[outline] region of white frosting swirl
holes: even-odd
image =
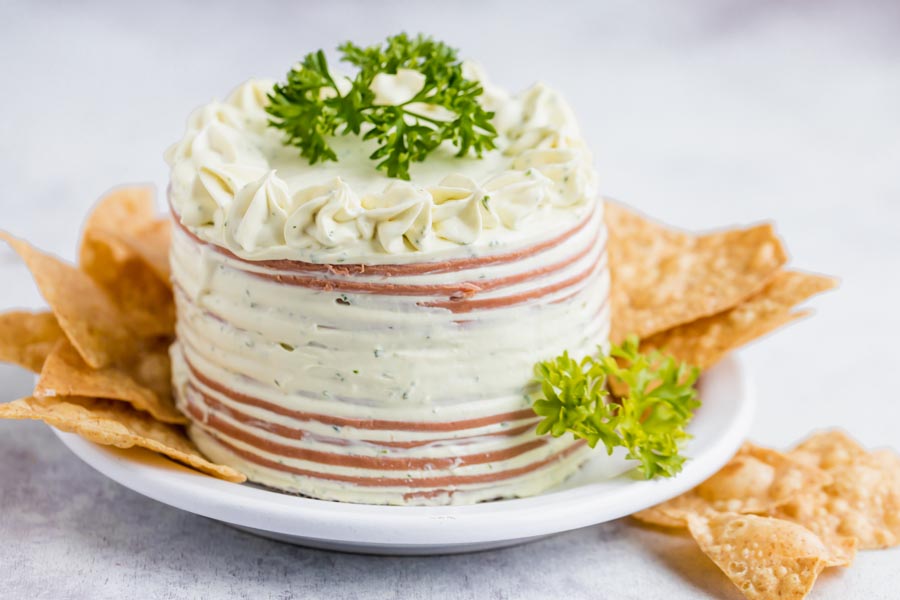
[[[375,75],[369,87],[375,96],[373,104],[377,106],[394,106],[404,104],[413,98],[423,89],[426,82],[425,75],[416,70],[408,69],[398,69],[395,74],[379,73]]]
[[[596,178],[590,154],[581,137],[573,114],[558,92],[539,84],[514,97],[489,83],[478,66],[466,62],[463,73],[482,82],[485,92],[480,99],[486,108],[495,112],[494,125],[498,129],[497,150],[484,153],[483,159],[454,157],[455,149],[447,143],[422,162],[411,165],[412,182],[389,180],[368,157],[376,146],[351,136],[331,140],[340,161],[309,165],[293,147],[283,147],[280,131],[267,126],[266,104],[273,82],[253,79],[240,86],[223,102],[213,102],[192,112],[184,138],[165,153],[171,168],[170,202],[183,224],[203,239],[222,246],[245,258],[288,258],[311,261],[358,260],[376,259],[379,254],[400,255],[418,252],[447,253],[467,246],[477,253],[479,248],[514,242],[571,224],[587,212],[596,198]],[[379,105],[407,102],[421,90],[424,80],[419,72],[401,69],[395,74],[377,75],[371,86]]]
[[[494,177],[487,181],[484,188],[488,195],[487,201],[504,226],[510,229],[518,229],[531,218],[547,197],[552,197],[552,181],[546,177],[536,168],[529,171],[514,170],[508,171]]]
[[[249,183],[254,181],[265,175],[267,171],[264,167],[237,163],[218,163],[214,161],[210,161],[200,166],[197,177],[197,182],[214,201],[217,208],[224,212],[229,209],[237,193]]]
[[[226,240],[231,247],[239,247],[250,254],[258,249],[286,243],[284,232],[286,222],[291,206],[290,192],[285,182],[278,177],[273,170],[261,178],[241,188],[228,210],[226,226]]]
[[[286,221],[284,231],[285,242],[293,248],[308,248],[317,246],[334,247],[359,238],[360,234],[356,219],[363,212],[360,202],[351,188],[338,177],[327,184],[301,189],[292,197],[296,208]]]
[[[430,190],[431,196],[434,203],[434,232],[440,237],[461,244],[473,244],[484,229],[493,228],[499,224],[499,219],[490,201],[490,196],[472,180],[462,175],[455,174],[446,177],[435,187]]]
[[[395,181],[390,183],[383,193],[368,195],[363,201],[366,210],[359,222],[360,229],[366,239],[376,239],[379,245],[385,252],[397,254],[404,251],[408,243],[415,250],[426,250],[434,238],[432,210],[433,204],[430,194],[404,181]]]
[[[261,80],[250,80],[239,86],[229,95],[226,102],[243,116],[245,124],[251,127],[265,127],[269,117],[264,108],[268,103],[268,95],[272,90],[275,82],[271,80],[259,79]]]

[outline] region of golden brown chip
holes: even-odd
[[[893,451],[888,449],[881,449],[870,452],[870,458],[874,464],[878,464],[885,472],[891,474],[893,481],[900,485],[900,455]]]
[[[849,464],[866,454],[866,450],[848,435],[839,430],[817,432],[799,444],[789,452],[790,457],[805,463],[819,468],[828,470]]]
[[[170,336],[174,333],[175,317],[174,299],[171,290],[141,258],[134,254],[125,254],[131,246],[116,243],[114,236],[103,233],[97,233],[86,239],[82,247],[82,257],[81,268],[103,287],[128,319],[131,327],[142,337]],[[119,251],[112,250],[118,245]]]
[[[611,277],[612,327],[611,339],[617,343],[632,333],[644,338],[658,332],[730,309],[763,288],[786,262],[787,256],[771,225],[767,224],[701,235],[695,235],[667,228],[617,204],[606,203],[605,213],[608,230],[608,253]]]
[[[126,234],[132,234],[155,219],[154,192],[151,186],[142,185],[117,187],[99,199],[84,223],[84,230],[86,234],[95,231],[120,231]]]
[[[808,594],[820,572],[827,566],[848,565],[846,554],[838,556],[813,533],[791,522],[767,517],[729,513],[723,513],[707,517],[692,515],[688,520],[689,531],[701,548],[743,593],[750,600],[777,600],[802,599]]]
[[[58,342],[64,335],[53,314],[49,312],[35,313],[24,311],[11,311],[0,315],[0,361],[19,365],[36,373],[40,372],[46,358]]]
[[[704,501],[692,490],[688,492],[670,500],[652,507],[632,514],[631,517],[647,524],[674,529],[681,529],[687,527],[687,518],[691,515],[700,515],[715,514],[715,510],[710,507],[708,503]]]
[[[900,458],[895,453],[885,450],[869,453],[841,431],[820,432],[799,445],[790,454],[809,463],[821,465],[832,476],[833,482],[820,489],[801,495],[778,509],[777,516],[799,523],[825,538],[848,536],[858,539],[860,548],[869,549],[890,547],[900,544]]]
[[[171,275],[169,259],[169,249],[171,241],[171,221],[165,217],[153,221],[135,232],[127,241],[135,253],[141,257],[144,261],[165,284],[171,287]]]
[[[849,538],[857,541],[859,549],[876,549],[896,546],[900,537],[900,527],[897,516],[900,506],[897,492],[887,492],[884,487],[870,486],[860,490],[844,489],[835,494],[835,490],[819,491],[801,495],[775,510],[773,516],[800,524],[818,535],[824,540]],[[862,477],[873,477],[872,471],[862,472],[858,466],[848,476],[848,484],[854,484]]]
[[[147,187],[119,188],[101,199],[86,222],[79,253],[80,268],[101,285],[127,316],[133,330],[145,337],[170,335],[174,333],[175,309],[167,272],[161,273],[163,259],[159,245],[168,241],[168,230],[154,218],[152,189]]]
[[[62,339],[44,363],[34,394],[38,397],[73,396],[92,397],[123,401],[163,422],[183,424],[188,420],[175,408],[172,398],[168,356],[166,347],[148,348],[139,354],[133,363],[124,365],[112,365],[99,369],[90,368],[67,340]]]
[[[642,341],[642,349],[660,349],[683,361],[705,368],[712,366],[729,352],[807,314],[806,312],[792,312],[793,307],[812,296],[832,288],[836,285],[836,280],[824,276],[791,271],[780,271],[763,290],[730,310],[661,332]]]
[[[228,481],[241,482],[247,480],[244,475],[232,468],[207,461],[178,427],[158,422],[145,413],[136,411],[125,403],[85,398],[60,397],[54,398],[36,398],[30,397],[0,405],[0,418],[13,419],[38,419],[60,430],[75,433],[95,443],[126,448],[137,446],[162,454],[174,460],[208,474]]]
[[[688,517],[693,514],[706,515],[718,512],[753,513],[765,514],[790,501],[798,494],[813,489],[819,489],[831,481],[830,475],[819,469],[802,464],[777,451],[746,443],[729,463],[709,479],[683,495],[633,515],[638,520],[665,527],[685,527]]]
[[[168,284],[170,277],[168,258],[169,243],[171,239],[171,224],[168,218],[156,218],[153,199],[153,189],[149,186],[135,186],[116,189],[100,199],[85,223],[80,253],[84,262],[85,242],[95,235],[105,236],[107,242],[116,254],[116,260],[123,261],[136,255],[146,263],[162,281]]]
[[[63,331],[87,363],[93,367],[99,368],[133,355],[137,347],[137,341],[126,319],[116,305],[92,278],[74,267],[48,254],[43,253],[24,241],[0,231],[0,238],[6,241],[22,258],[31,272],[40,291],[49,305]]]

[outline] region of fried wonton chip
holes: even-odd
[[[632,333],[644,338],[661,331],[727,310],[762,289],[786,262],[787,255],[772,226],[767,224],[700,235],[695,235],[667,228],[615,203],[606,203],[605,213],[608,230],[608,253],[611,276],[612,328],[611,339],[617,343]]]
[[[801,495],[778,509],[777,516],[799,523],[825,538],[848,536],[858,539],[861,549],[872,549],[900,545],[900,458],[895,453],[885,450],[869,453],[841,431],[817,433],[791,451],[791,455],[808,463],[816,464],[827,470],[833,480],[830,484]]]
[[[131,327],[142,337],[169,336],[174,335],[175,318],[175,308],[171,288],[158,277],[143,260],[133,255],[129,258],[120,261],[116,259],[109,236],[105,234],[98,234],[91,237],[84,247],[91,250],[82,252],[82,257],[89,255],[89,260],[82,259],[82,269],[104,288],[120,309],[127,317]]]
[[[84,254],[90,252],[89,239],[94,236],[104,237],[106,242],[114,250],[117,261],[124,261],[134,256],[143,260],[164,283],[170,284],[170,272],[168,258],[168,250],[171,237],[171,224],[168,218],[156,218],[153,197],[153,189],[148,186],[120,187],[100,199],[85,223],[80,252],[83,263],[91,259]]]
[[[109,239],[118,260],[123,260],[136,255],[146,262],[162,281],[169,283],[168,247],[171,237],[171,223],[167,218],[156,218],[153,197],[153,189],[149,186],[135,186],[116,189],[100,199],[85,223],[82,239],[82,253],[86,239],[94,235],[110,236]]]
[[[0,361],[19,365],[36,373],[40,372],[45,360],[55,346],[64,336],[53,314],[49,312],[36,313],[25,311],[11,311],[0,315]]]
[[[86,222],[79,253],[80,268],[100,284],[128,317],[132,328],[144,337],[172,335],[174,331],[175,312],[167,268],[162,265],[166,261],[169,230],[154,217],[153,193],[150,187],[129,187],[115,190],[100,200]]]
[[[750,600],[800,600],[808,594],[824,567],[849,565],[848,556],[852,557],[852,550],[837,554],[813,533],[794,523],[774,518],[732,513],[722,513],[710,516],[691,516],[688,520],[689,530],[701,549]]]
[[[791,311],[795,306],[812,296],[835,287],[836,280],[824,276],[792,271],[780,271],[765,288],[732,309],[679,326],[649,337],[642,341],[642,349],[660,349],[682,361],[705,368],[711,367],[731,351],[809,313],[802,311]]]
[[[85,273],[51,255],[41,252],[26,242],[0,231],[0,238],[6,241],[22,258],[31,272],[40,291],[49,305],[63,331],[87,363],[94,368],[99,368],[133,355],[137,347],[135,336],[123,314],[102,288]]]
[[[169,259],[169,249],[171,241],[171,221],[165,217],[153,221],[135,232],[127,241],[130,246],[164,283],[171,288],[171,273]]]
[[[120,231],[127,234],[131,234],[155,219],[156,215],[154,204],[154,192],[152,186],[142,185],[117,187],[99,199],[92,211],[85,220],[84,227],[84,232],[99,231]]]
[[[90,368],[67,340],[62,339],[44,363],[39,380],[33,394],[38,397],[72,396],[93,397],[127,402],[136,409],[147,412],[161,422],[184,424],[188,420],[175,408],[172,398],[169,362],[166,346],[160,345],[155,348],[148,348],[139,354],[132,363],[113,365],[98,369]]]
[[[789,452],[790,457],[805,463],[822,469],[829,470],[852,463],[867,453],[865,449],[848,435],[840,430],[830,430],[817,432],[799,444]]]
[[[632,515],[641,521],[665,527],[685,527],[689,516],[711,514],[717,512],[752,513],[765,514],[790,501],[799,494],[812,489],[819,489],[831,481],[830,475],[818,468],[801,463],[780,452],[746,443],[729,463],[707,480],[688,492],[661,504]]]
[[[93,442],[122,448],[141,447],[164,455],[176,461],[213,476],[233,482],[242,482],[246,480],[245,476],[231,467],[215,464],[205,460],[179,427],[158,422],[147,414],[133,409],[125,403],[97,399],[68,397],[42,398],[29,397],[0,405],[0,418],[13,419],[38,419],[60,430],[75,433]]]

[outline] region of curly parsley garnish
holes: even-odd
[[[639,461],[638,470],[648,479],[659,476],[670,477],[681,471],[685,458],[679,453],[681,444],[692,436],[684,430],[700,403],[695,385],[699,371],[657,351],[641,354],[637,337],[630,337],[620,346],[613,345],[609,354],[586,357],[580,361],[569,358],[568,353],[535,365],[535,377],[541,388],[540,397],[533,405],[534,412],[544,418],[536,428],[539,435],[550,433],[556,438],[568,433],[585,440],[593,448],[601,441],[610,455],[615,447],[626,447],[627,458]],[[613,397],[609,389],[624,390],[620,398]]]
[[[484,109],[476,99],[484,92],[480,83],[465,78],[455,49],[422,34],[412,38],[403,33],[388,38],[383,44],[363,48],[348,41],[340,46],[341,60],[359,68],[347,86],[340,86],[329,70],[325,54],[322,50],[309,54],[287,74],[287,83],[274,85],[266,111],[271,115],[269,125],[285,131],[285,144],[299,146],[301,155],[313,163],[338,159],[328,140],[329,136],[353,134],[376,140],[379,147],[369,156],[390,176],[409,180],[409,163],[422,161],[443,142],[448,141],[457,149],[457,156],[464,156],[472,150],[479,158],[484,151],[493,149],[497,133],[491,122],[494,114]],[[370,87],[378,74],[396,74],[401,68],[416,71],[424,77],[424,84],[413,97],[397,105],[376,104],[376,94]],[[439,113],[423,114],[422,105],[432,105],[444,109]]]

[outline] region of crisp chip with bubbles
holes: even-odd
[[[91,243],[92,237],[99,236],[109,246],[115,259],[122,262],[136,257],[143,261],[164,283],[169,284],[168,248],[171,237],[171,225],[169,219],[156,217],[153,198],[153,189],[149,186],[128,186],[115,189],[98,201],[85,223],[79,253],[81,266],[93,262]]]
[[[169,258],[169,248],[171,241],[171,221],[165,217],[154,220],[137,230],[131,237],[124,240],[139,257],[148,265],[164,284],[171,288],[171,274]]]
[[[59,325],[78,352],[91,367],[100,368],[134,355],[138,347],[136,337],[127,319],[103,289],[87,274],[53,256],[40,251],[24,241],[0,231],[0,239],[4,239],[21,257],[31,272],[40,291],[49,305],[57,320]]]
[[[846,548],[836,550],[823,542],[818,536],[803,527],[788,521],[755,515],[743,515],[735,513],[721,513],[707,516],[691,515],[688,519],[688,529],[702,550],[750,600],[800,600],[808,594],[822,570],[829,566],[845,566],[851,564],[854,554],[853,539],[845,540]]]
[[[123,401],[165,423],[187,423],[187,419],[175,407],[172,398],[169,362],[166,345],[146,348],[128,363],[112,365],[95,370],[89,366],[67,340],[63,339],[57,345],[44,364],[33,394],[38,397],[71,396],[92,397]]]
[[[815,433],[792,449],[789,454],[792,458],[813,466],[827,470],[850,464],[867,453],[865,449],[848,435],[840,430],[829,430]]]
[[[611,279],[612,326],[611,339],[617,343],[632,333],[642,338],[730,309],[763,288],[786,262],[787,255],[772,226],[767,224],[700,235],[696,235],[668,228],[618,204],[606,202],[605,211],[608,233],[608,251]]]
[[[95,443],[115,446],[120,448],[141,447],[166,456],[178,462],[210,475],[232,482],[242,482],[246,480],[245,476],[231,467],[215,464],[205,459],[179,427],[157,421],[148,414],[135,410],[125,403],[99,399],[71,397],[36,398],[29,397],[0,405],[0,418],[11,419],[31,419],[40,420],[60,430],[77,434]]]
[[[79,267],[104,289],[128,318],[131,328],[143,337],[163,336],[174,334],[175,310],[164,255],[167,250],[168,228],[155,218],[152,189],[148,187],[126,187],[115,190],[101,198],[86,221],[79,252]]]
[[[820,466],[830,474],[832,481],[820,489],[812,489],[779,508],[777,515],[801,524],[825,538],[848,536],[858,539],[860,548],[869,549],[890,547],[900,544],[900,457],[886,449],[870,453],[840,430],[818,433],[797,446],[790,454],[800,460]]]
[[[832,288],[837,284],[834,279],[819,275],[790,271],[780,271],[761,291],[729,310],[663,331],[642,341],[642,347],[649,349],[659,349],[685,362],[705,368],[712,366],[732,351],[782,326],[807,315],[806,311],[792,311],[795,306],[812,296]]]
[[[746,444],[729,464],[702,484],[684,495],[634,515],[642,521],[669,527],[688,527],[703,549],[749,598],[803,598],[824,567],[850,565],[858,548],[871,549],[900,545],[900,456],[890,450],[868,451],[844,432],[834,430],[815,433],[786,454]]]
[[[56,345],[64,336],[54,315],[49,312],[11,311],[0,315],[0,362],[13,363],[37,373],[40,372],[47,357]]]
[[[115,188],[99,199],[85,221],[83,229],[84,233],[88,234],[94,231],[117,231],[127,234],[132,234],[156,218],[153,196],[154,192],[152,186],[140,185],[129,185]]]
[[[831,477],[825,472],[815,467],[805,465],[777,451],[746,443],[732,460],[710,478],[688,492],[661,504],[632,515],[641,521],[665,527],[685,527],[688,516],[725,512],[765,514],[790,501],[799,494],[811,489],[818,489],[831,481]]]

